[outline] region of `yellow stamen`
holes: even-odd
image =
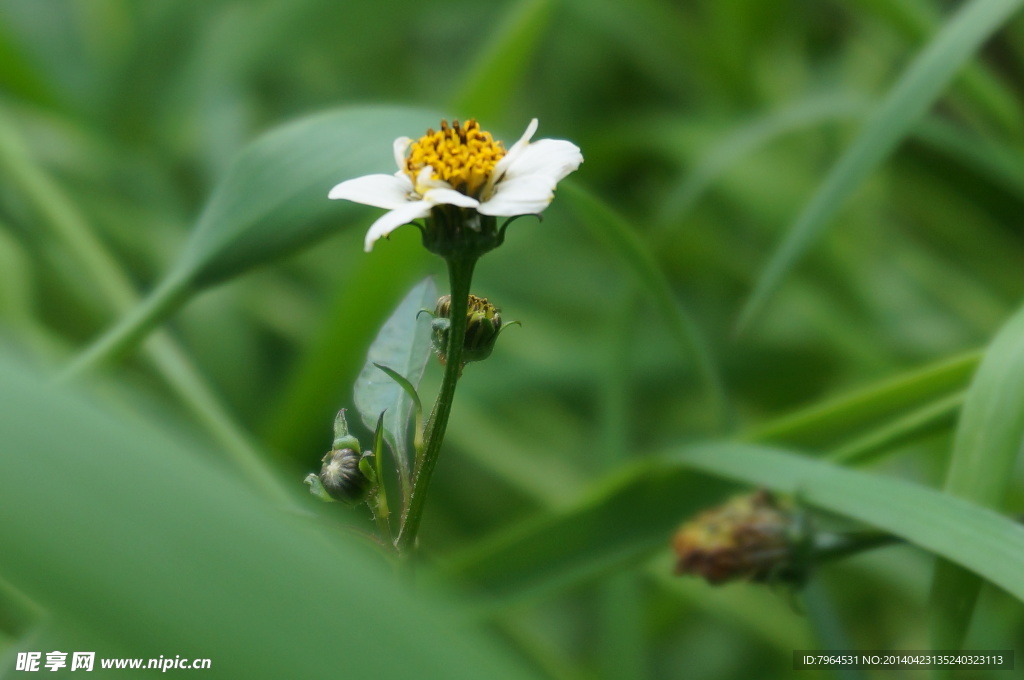
[[[493,140],[490,133],[482,130],[475,119],[471,119],[462,127],[457,119],[450,126],[442,119],[440,131],[428,130],[427,134],[412,144],[406,170],[415,183],[422,169],[428,165],[433,169],[432,179],[447,181],[453,188],[467,195],[476,196],[486,183],[497,162],[507,153],[501,142]]]

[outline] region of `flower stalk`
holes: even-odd
[[[414,551],[430,484],[445,434],[458,380],[466,363],[486,359],[501,328],[499,310],[482,298],[470,297],[472,275],[478,258],[502,244],[507,225],[519,216],[540,214],[552,201],[557,183],[584,162],[579,148],[569,141],[549,139],[531,141],[539,122],[533,118],[522,136],[508,150],[472,119],[463,123],[442,121],[439,130],[430,129],[417,140],[402,136],[394,141],[393,150],[397,171],[394,175],[375,174],[344,180],[329,191],[328,198],[346,200],[387,209],[367,230],[364,245],[367,251],[401,225],[413,224],[421,230],[424,248],[446,260],[451,287],[446,316],[439,305],[432,327],[433,340],[445,367],[439,394],[424,428],[422,448],[417,440],[411,487],[400,472],[404,500],[401,526],[394,544],[400,556],[407,557]],[[405,388],[407,382],[400,376],[392,376]],[[466,347],[468,328],[470,347]]]
[[[413,475],[413,486],[409,504],[405,508],[401,529],[396,545],[400,554],[405,555],[414,548],[425,505],[427,493],[444,438],[457,384],[462,368],[462,356],[467,326],[468,304],[473,272],[477,258],[471,255],[447,258],[451,296],[451,324],[445,356],[445,366],[439,393],[425,427],[423,454],[417,459]]]

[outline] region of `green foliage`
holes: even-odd
[[[157,429],[113,417],[70,395],[56,395],[41,382],[5,362],[0,368],[0,396],[8,419],[4,432],[7,452],[0,492],[20,512],[3,522],[2,541],[19,549],[3,551],[0,567],[10,583],[82,636],[80,641],[104,656],[158,656],[172,649],[183,656],[211,658],[215,677],[281,677],[297,672],[304,677],[322,677],[343,671],[361,677],[407,678],[409,666],[442,671],[433,677],[527,677],[468,631],[461,632],[453,645],[437,617],[445,616],[437,603],[431,606],[395,585],[385,564],[350,537],[339,536],[314,523],[308,510],[296,516],[264,502],[240,481]],[[395,643],[411,649],[400,657],[390,651]],[[263,646],[274,647],[271,653],[253,653]],[[387,636],[360,632],[387,630]]]
[[[967,393],[956,435],[945,486],[946,493],[995,510],[1003,509],[1024,439],[1024,311],[1018,311],[997,335],[988,349]],[[962,644],[981,585],[981,580],[946,562],[938,562],[932,596],[935,609],[933,620],[933,644],[937,647],[957,647]],[[1015,560],[991,556],[1001,564],[1014,564]],[[1014,530],[1020,538],[1024,533],[1018,525]],[[1004,545],[1011,545],[1010,537],[1003,537]],[[976,531],[990,531],[987,526]]]
[[[210,656],[214,677],[791,678],[792,650],[847,643],[853,649],[1010,648],[1024,640],[1024,490],[1021,483],[1024,163],[1024,21],[1017,0],[942,3],[920,0],[799,3],[541,0],[342,3],[319,0],[0,2],[0,507],[0,675],[11,674],[16,651],[93,650],[111,656]],[[378,430],[400,457],[411,406],[405,390],[374,362],[408,380],[429,404],[442,375],[421,334],[438,293],[417,282],[444,269],[407,227],[363,253],[363,234],[381,211],[325,198],[333,184],[366,173],[393,173],[392,140],[421,135],[442,118],[476,118],[508,146],[536,116],[541,137],[572,139],[586,159],[540,220],[515,220],[502,247],[480,259],[472,288],[523,324],[463,372],[423,521],[414,592],[374,542],[370,510],[316,502],[301,481],[319,467],[340,407],[366,450]],[[671,533],[688,517],[756,485],[795,495],[827,528],[888,531],[907,542],[818,567],[807,592],[793,596],[749,583],[714,587],[672,576]],[[390,483],[390,454],[365,460]],[[398,528],[401,500],[392,494],[390,528]]]
[[[354,387],[354,403],[367,427],[373,429],[383,413],[384,436],[400,472],[403,485],[408,485],[412,461],[407,445],[410,416],[415,405],[418,427],[422,409],[418,401],[414,402],[409,390],[414,396],[432,353],[431,349],[429,316],[419,314],[422,309],[432,309],[438,298],[437,288],[431,277],[416,285],[405,297],[384,324],[367,353],[367,358]],[[389,372],[394,372],[408,383],[404,386]]]
[[[1023,4],[1018,0],[975,0],[960,9],[907,69],[866,123],[857,140],[845,152],[790,229],[785,240],[766,268],[740,318],[741,326],[749,323],[785,275],[841,206],[844,200],[892,150],[909,130],[911,125],[934,103],[956,73],[986,39],[1006,21]]]

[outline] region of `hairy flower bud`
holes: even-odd
[[[309,474],[304,481],[309,486],[312,494],[326,501],[334,500],[351,505],[357,505],[365,500],[376,484],[376,478],[371,464],[374,459],[372,451],[361,452],[358,440],[349,434],[344,408],[337,413],[334,424],[334,441],[333,448],[323,456],[321,471],[317,474]]]
[[[331,498],[344,503],[355,505],[365,500],[373,485],[371,480],[366,476],[360,468],[361,455],[357,451],[346,448],[328,452],[323,459],[323,465],[319,474],[319,479],[324,489]]]
[[[777,581],[800,582],[802,578],[801,570],[795,565],[799,540],[796,520],[792,513],[782,507],[770,492],[762,490],[753,494],[736,497],[721,506],[705,511],[681,527],[674,536],[672,543],[678,558],[676,573],[700,575],[713,585],[735,580],[745,579],[757,582]]]

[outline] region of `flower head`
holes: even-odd
[[[794,559],[797,549],[795,538],[796,522],[792,513],[780,505],[772,494],[763,490],[753,494],[736,497],[723,505],[706,511],[682,526],[673,538],[673,546],[678,557],[676,573],[700,575],[713,585],[740,579],[764,582],[776,579],[784,581],[799,582],[803,576]]]
[[[433,251],[444,253],[466,228],[483,236],[481,252],[500,243],[501,234],[495,228],[496,217],[512,217],[542,212],[552,200],[555,187],[559,181],[579,167],[583,160],[579,147],[567,141],[546,139],[530,142],[539,124],[534,118],[522,137],[507,150],[472,119],[462,125],[456,120],[450,125],[443,120],[439,131],[430,130],[415,142],[406,136],[395,140],[393,149],[398,171],[394,175],[374,174],[347,180],[335,186],[329,193],[330,199],[344,199],[389,210],[375,221],[366,234],[365,249],[371,250],[374,242],[404,224],[427,218],[424,240]]]

